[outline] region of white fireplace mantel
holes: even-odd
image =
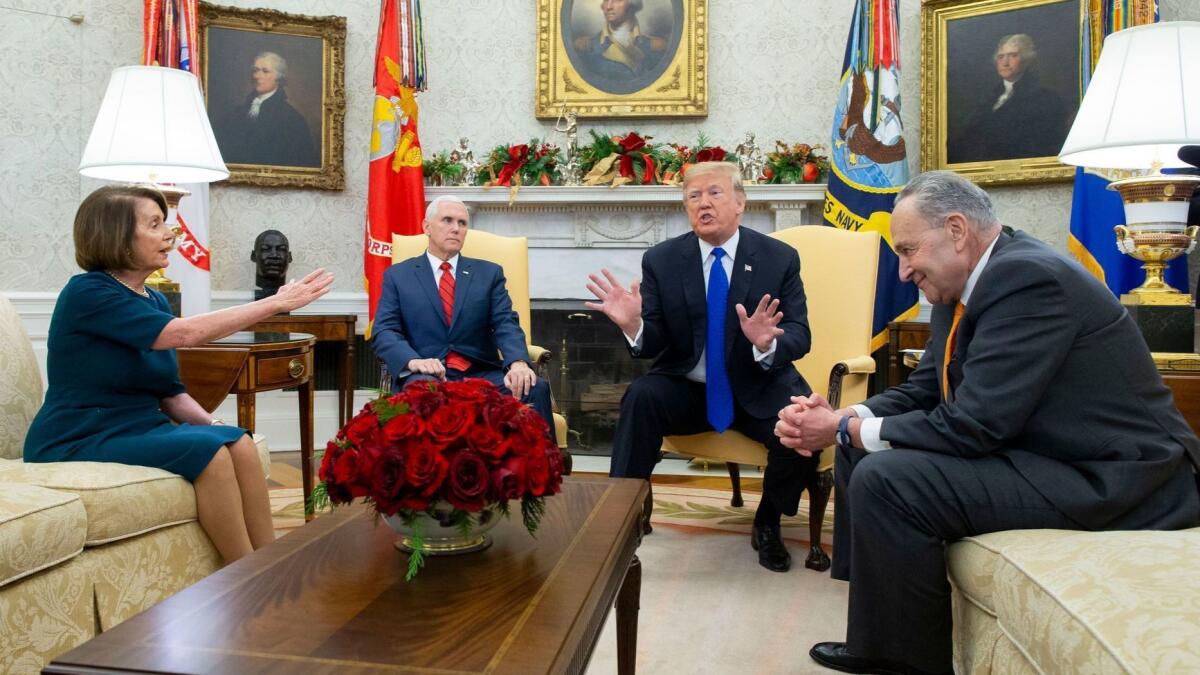
[[[624,282],[639,275],[642,250],[690,230],[679,186],[624,186],[616,188],[584,186],[523,186],[514,197],[507,188],[486,188],[474,186],[427,186],[425,192],[427,201],[441,195],[455,195],[470,207],[473,228],[509,236],[524,236],[530,240],[531,296],[536,299],[579,299],[592,297],[586,288],[587,274],[606,267]],[[825,184],[748,185],[743,226],[765,233],[796,225],[820,223]]]

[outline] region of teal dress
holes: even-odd
[[[102,272],[90,272],[72,277],[57,299],[49,330],[47,366],[49,384],[44,403],[29,429],[24,448],[25,462],[96,461],[158,467],[194,481],[222,446],[238,441],[247,431],[236,427],[176,424],[160,409],[160,400],[186,391],[179,378],[175,351],[150,349],[161,332],[172,318],[166,298],[152,289],[149,298],[142,297]]]

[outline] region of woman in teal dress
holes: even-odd
[[[265,477],[254,443],[244,429],[220,425],[185,390],[179,378],[174,348],[200,345],[235,332],[275,314],[301,307],[327,293],[333,277],[321,270],[280,288],[276,295],[246,305],[186,318],[171,316],[165,297],[143,284],[151,273],[165,266],[175,238],[165,220],[168,207],[161,193],[147,186],[105,186],[88,195],[77,212],[74,225],[76,262],[87,272],[71,278],[58,297],[49,330],[47,366],[49,385],[45,400],[27,435],[23,456],[27,462],[94,461],[161,467],[194,483],[199,521],[227,563],[271,542],[273,534]]]

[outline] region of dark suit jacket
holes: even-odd
[[[1003,83],[997,82],[977,103],[961,133],[947,146],[947,161],[953,163],[1053,156],[1058,154],[1066,137],[1068,126],[1068,112],[1057,93],[1041,84],[1035,72],[1029,71],[1014,84],[1012,93],[1004,105],[994,111],[992,107],[1003,92]]]
[[[970,298],[959,329],[948,375],[953,395],[950,403],[941,402],[941,368],[953,307],[936,305],[931,318],[931,337],[922,360],[908,381],[864,402],[875,415],[885,417],[880,436],[896,447],[913,448],[968,458],[1000,452],[1048,500],[1085,529],[1171,529],[1200,523],[1200,502],[1185,453],[1200,453],[1200,443],[1176,408],[1136,325],[1108,289],[1081,267],[1022,231],[1013,235],[1001,234]]]
[[[450,326],[446,324],[442,305],[428,258],[422,254],[387,268],[382,283],[382,291],[373,326],[372,345],[376,354],[386,362],[390,374],[398,378],[409,376],[408,361],[420,358],[444,358],[451,350],[480,363],[501,369],[518,360],[529,361],[526,339],[506,288],[502,267],[491,262],[460,256],[455,281],[455,301]]]
[[[754,417],[769,418],[790,402],[788,397],[812,392],[792,363],[810,351],[811,339],[798,254],[791,246],[742,226],[730,284],[725,325],[726,363],[734,396],[739,405]],[[695,367],[704,349],[707,320],[706,292],[697,236],[690,232],[650,248],[643,256],[641,289],[643,329],[641,349],[633,356],[657,359],[650,372],[682,376]],[[783,335],[779,336],[771,367],[767,370],[753,360],[752,346],[742,332],[734,307],[741,302],[752,313],[764,293],[780,299]]]
[[[280,88],[260,105],[259,114],[256,118],[249,118],[248,113],[255,94],[249,95],[243,105],[220,119],[214,128],[214,133],[225,162],[293,166],[318,167],[322,164],[320,150],[315,144],[304,117],[289,103],[284,89]]]

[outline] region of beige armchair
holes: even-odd
[[[462,255],[489,261],[500,265],[504,271],[508,290],[521,327],[529,341],[531,337],[531,309],[529,283],[528,239],[524,237],[509,237],[472,229],[463,246]],[[425,235],[392,235],[392,262],[397,263],[424,253],[428,241]],[[558,412],[557,403],[554,404],[555,439],[562,452],[567,472],[571,470],[571,457],[567,450],[568,427],[565,417]],[[530,344],[528,348],[533,368],[539,377],[548,381],[546,369],[553,355],[545,348]],[[388,379],[385,375],[382,379],[384,386],[388,386]]]
[[[770,235],[793,246],[800,253],[802,278],[807,299],[808,319],[812,334],[812,348],[808,355],[793,363],[816,393],[824,395],[835,408],[859,402],[867,397],[868,375],[876,370],[871,351],[872,327],[880,238],[876,232],[854,232],[826,226],[799,226],[775,232]],[[734,430],[721,434],[710,432],[686,436],[672,436],[665,439],[664,450],[727,463],[734,491],[731,505],[742,506],[739,464],[765,466],[767,453],[764,447]],[[832,484],[833,450],[828,448],[821,453],[817,483],[808,486],[810,505],[809,523],[811,548],[805,566],[822,572],[830,566],[829,558],[821,548],[821,528]]]

